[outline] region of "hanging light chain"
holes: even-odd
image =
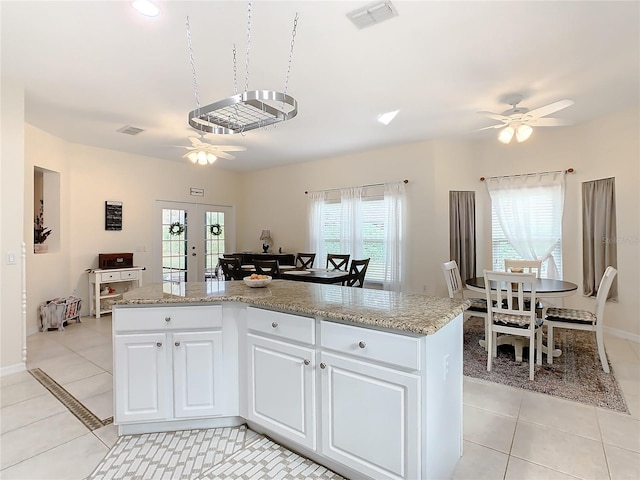
[[[295,40],[297,29],[297,25],[299,17],[298,13],[296,12],[293,25],[292,37],[291,42],[291,46],[289,58],[287,71],[285,81],[284,93],[286,96],[287,92],[291,68],[294,49],[295,44]]]
[[[194,93],[196,102],[196,106],[199,111],[200,108],[200,102],[198,90],[197,80],[196,73],[194,56],[193,55],[192,40],[190,28],[189,18],[187,15],[186,25],[187,33],[187,40],[193,79]]]
[[[233,72],[234,90],[234,94],[237,94],[237,69],[236,50],[236,46],[234,42],[233,47]]]
[[[246,92],[248,91],[249,73],[249,60],[251,37],[251,22],[252,4],[249,0],[248,5],[248,10],[247,17],[248,15],[247,30],[247,44],[246,48],[245,73],[245,80],[244,91]]]

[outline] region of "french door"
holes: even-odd
[[[229,206],[213,205],[177,202],[157,201],[156,210],[157,240],[154,249],[154,281],[171,282],[201,282],[215,277],[219,256],[235,250],[235,221],[233,208]]]

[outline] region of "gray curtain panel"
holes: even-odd
[[[455,260],[459,268],[460,273],[463,283],[466,279],[476,277],[476,233],[475,210],[475,191],[449,191],[449,198],[450,252],[450,260]]]
[[[615,178],[611,177],[582,183],[583,223],[583,294],[590,296],[596,296],[599,283],[608,265],[617,268],[617,252],[615,190]],[[608,299],[618,300],[617,281],[616,278],[610,289]]]

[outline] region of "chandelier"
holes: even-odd
[[[197,86],[195,65],[193,54],[189,21],[187,16],[187,35],[196,101],[196,108],[188,113],[188,122],[191,127],[202,133],[228,134],[243,133],[258,128],[265,127],[294,118],[298,112],[298,104],[294,97],[287,94],[288,85],[294,49],[298,18],[298,13],[294,19],[290,53],[283,92],[268,90],[248,90],[249,72],[249,57],[251,38],[251,2],[248,2],[248,11],[247,39],[244,92],[238,94],[237,83],[236,49],[234,44],[233,49],[234,95],[205,106],[201,106]]]

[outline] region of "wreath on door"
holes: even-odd
[[[169,233],[172,235],[181,235],[185,230],[185,226],[179,222],[173,222],[169,227]]]
[[[217,236],[221,235],[222,231],[222,228],[220,224],[217,223],[212,225],[209,228],[211,234],[215,236]]]

